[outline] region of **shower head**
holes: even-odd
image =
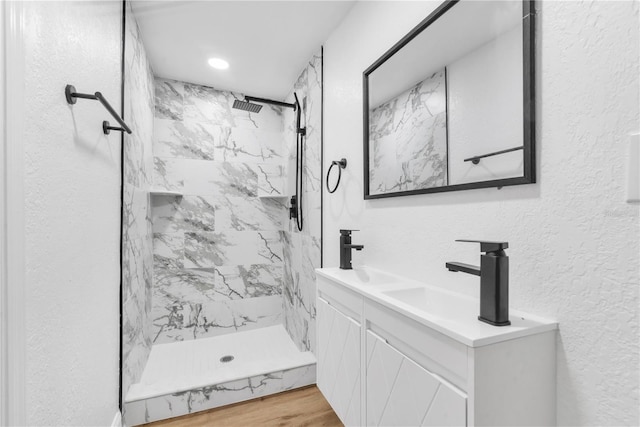
[[[292,108],[295,112],[296,108],[296,104],[292,104],[268,99],[250,96],[245,96],[244,101],[234,100],[233,108],[234,108],[250,112],[251,113],[257,113],[261,111],[262,106],[255,104],[255,102],[275,105],[281,107]]]
[[[247,101],[241,101],[236,99],[233,104],[233,108],[242,110],[247,111],[251,113],[259,113],[262,108],[262,105],[255,104]]]

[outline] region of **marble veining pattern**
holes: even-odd
[[[447,138],[446,107],[446,73],[443,69],[390,100],[370,110],[369,138],[370,142],[370,194],[376,194],[429,188],[447,185]]]
[[[185,391],[143,400],[126,403],[126,418],[132,425],[136,425],[183,415],[214,408],[225,405],[297,388],[315,383],[316,373],[315,364],[286,370],[259,375],[244,379]]]
[[[284,174],[284,168],[282,165],[262,164],[256,164],[257,169],[256,171],[258,178],[258,196],[286,196]]]
[[[218,126],[216,129],[216,136],[214,150],[215,158],[222,161],[235,162],[246,162],[281,163],[283,160],[283,135],[281,130],[277,131],[269,131],[261,129],[231,128]]]
[[[177,234],[173,234],[153,233],[153,249],[154,269],[163,269],[178,270],[184,268],[184,236]]]
[[[124,134],[123,189],[122,263],[122,306],[123,310],[122,325],[123,342],[122,355],[122,392],[124,396],[130,385],[137,382],[141,376],[151,348],[152,336],[150,326],[153,261],[150,205],[148,193],[153,173],[152,142],[153,135],[154,83],[152,71],[140,35],[137,23],[131,11],[130,3],[126,3],[125,38],[125,61],[124,114],[133,134]]]
[[[152,199],[153,217],[152,215],[153,229],[154,233],[168,234],[181,233],[188,231],[201,231],[205,232],[214,231],[215,227],[215,214],[217,201],[215,197],[207,195],[192,196],[190,195],[182,196],[154,196]]]
[[[319,239],[299,233],[283,232],[284,245],[285,269],[283,287],[283,302],[286,308],[285,315],[285,326],[301,349],[315,351],[315,320],[316,316],[315,299],[315,269],[320,257],[320,244]]]
[[[283,269],[282,265],[264,264],[255,264],[245,266],[222,266],[215,269],[217,276],[216,282],[222,290],[219,292],[227,296],[231,299],[250,298],[282,294],[282,279]]]
[[[276,325],[282,322],[282,304],[280,295],[260,296],[238,299],[225,299],[216,297],[216,300],[208,302],[196,302],[189,296],[185,299],[180,297],[171,289],[155,287],[153,296],[154,302],[152,310],[154,336],[152,338],[154,343],[162,343],[217,336],[223,334]]]
[[[315,350],[315,268],[321,267],[321,193],[322,189],[321,136],[322,57],[320,51],[307,62],[286,101],[294,102],[293,92],[296,92],[303,106],[303,125],[307,128],[304,149],[302,203],[304,214],[304,226],[302,232],[298,231],[294,221],[289,221],[287,212],[284,220],[287,225],[281,233],[284,261],[283,298],[284,323],[287,330],[300,350]],[[294,194],[296,144],[295,133],[295,113],[287,109],[284,113],[285,133],[285,144],[287,152],[287,160],[285,167],[286,182],[284,187],[289,189],[288,194]]]
[[[244,96],[193,84],[157,79],[154,151],[154,184],[155,188],[181,191],[183,196],[153,196],[154,276],[152,314],[153,343],[162,343],[207,337],[282,323],[282,295],[284,260],[281,233],[286,206],[282,201],[258,196],[284,193],[283,166],[283,123],[280,109],[264,108],[258,115],[231,108],[234,100]]]
[[[124,276],[126,282],[124,298],[125,386],[139,380],[151,345],[204,338],[284,323],[299,349],[313,349],[315,338],[315,268],[320,266],[321,116],[321,56],[316,54],[305,67],[287,100],[292,103],[294,89],[304,103],[303,122],[306,127],[303,196],[306,229],[300,234],[289,219],[287,196],[292,195],[295,117],[290,110],[267,105],[258,114],[232,109],[233,101],[244,95],[188,83],[153,78],[135,26],[135,51],[127,66],[146,67],[143,80],[132,82],[130,106],[126,114],[135,126],[125,161]],[[315,366],[307,366],[126,404],[126,422],[130,424],[175,416],[310,384],[315,381]],[[149,195],[149,189],[179,191],[181,196]]]
[[[182,83],[156,79],[155,84],[155,117],[161,119],[182,120],[183,118],[184,107],[183,103],[184,97],[184,87]]]
[[[219,229],[240,231],[251,230],[270,230],[274,231],[281,230],[283,226],[282,221],[282,212],[286,208],[281,200],[269,198],[253,198],[249,199],[235,196],[223,196],[218,198],[217,205],[217,225]]]
[[[292,102],[294,89],[304,104],[303,122],[307,129],[305,144],[303,199],[305,214],[305,229],[299,233],[288,217],[288,200],[272,196],[291,196],[295,162],[295,117],[290,110],[265,106],[259,114],[231,109],[233,99],[242,99],[242,95],[186,83],[157,79],[154,151],[154,188],[182,191],[183,196],[153,196],[152,203],[155,269],[151,313],[153,342],[157,344],[204,338],[283,323],[299,350],[313,350],[315,339],[315,268],[320,267],[321,171],[321,58],[319,54],[311,58],[286,101]],[[246,380],[237,388],[211,389],[233,402],[241,400],[241,390],[261,389],[273,379],[266,376],[254,384],[252,379]],[[202,389],[170,397],[171,407],[186,406],[179,413],[195,410],[201,397],[210,391]],[[145,402],[147,412],[160,403],[166,405],[165,397]],[[315,378],[315,371],[305,370],[309,376],[311,383]]]
[[[178,93],[181,89],[183,94],[182,100],[172,94],[167,98],[171,106],[181,101],[180,107],[172,109],[183,112],[183,116],[174,118],[180,120],[184,119],[213,124],[224,127],[252,129],[281,132],[282,128],[281,116],[282,112],[281,107],[265,106],[260,113],[252,113],[231,108],[235,99],[244,99],[244,95],[230,92],[217,90],[213,88],[199,85],[165,80],[166,84],[174,88]]]
[[[216,170],[217,173],[213,181],[219,190],[220,194],[224,194],[228,196],[237,196],[249,198],[257,197],[257,180],[258,178],[257,173],[252,165],[245,163],[237,163],[223,162]]]
[[[188,268],[210,268],[223,265],[236,265],[244,262],[249,263],[259,262],[261,258],[257,250],[258,240],[258,233],[251,231],[241,231],[239,232],[189,232],[185,233],[185,242],[184,246],[185,254],[185,266]],[[248,248],[253,248],[251,252],[247,251]]]
[[[184,178],[181,176],[180,163],[172,161],[169,159],[154,157],[154,161],[153,182],[154,188],[158,189],[176,191],[184,191]]]
[[[214,156],[217,137],[217,128],[211,124],[198,122],[189,120],[169,120],[156,117],[154,127],[154,155],[158,157],[198,159],[205,160],[214,160]]]

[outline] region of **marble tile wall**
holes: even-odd
[[[315,351],[315,268],[321,267],[321,209],[322,175],[321,165],[322,141],[322,55],[321,50],[311,58],[298,78],[291,92],[287,98],[287,102],[294,102],[294,91],[303,105],[303,124],[306,128],[306,136],[304,142],[304,175],[302,196],[302,204],[304,215],[303,231],[298,231],[295,221],[288,221],[288,213],[284,220],[286,227],[282,234],[284,257],[283,307],[285,327],[300,350],[308,350]],[[296,154],[295,113],[287,108],[284,112],[284,133],[287,158],[285,165],[285,173],[289,195],[295,193],[295,160]]]
[[[184,82],[156,79],[155,85],[154,186],[159,189],[180,191],[183,196],[152,196],[154,276],[152,307],[152,339],[155,344],[207,337],[282,323],[282,292],[284,257],[282,235],[284,214],[287,210],[283,199],[264,197],[284,195],[283,120],[281,108],[265,105],[260,113],[250,113],[232,108],[234,99],[244,99],[242,95]]]
[[[123,344],[122,354],[123,398],[131,384],[138,382],[143,371],[151,348],[152,337],[150,327],[152,277],[153,269],[152,236],[149,190],[153,172],[152,144],[154,100],[153,75],[140,34],[137,23],[131,11],[131,4],[126,2],[125,38],[125,73],[124,116],[125,120],[132,130],[132,135],[124,135],[123,192],[123,244],[122,274]]]
[[[392,99],[372,109],[370,113],[370,194],[378,194],[428,188],[447,185],[447,151],[446,74],[444,68]]]

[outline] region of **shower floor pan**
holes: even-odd
[[[264,328],[209,338],[157,345],[153,346],[140,382],[131,386],[125,399],[124,418],[127,426],[132,426],[214,408],[312,384],[316,382],[315,357],[311,352],[300,352],[281,324]]]

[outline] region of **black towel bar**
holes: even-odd
[[[464,159],[464,163],[470,161],[474,164],[478,164],[480,161],[480,159],[493,156],[524,149],[524,146],[518,146],[520,147],[516,147],[498,151],[482,155],[480,155]]]
[[[104,134],[109,134],[110,130],[126,131],[129,134],[133,133],[130,129],[100,92],[95,92],[95,94],[86,94],[77,92],[74,86],[70,85],[66,85],[65,92],[66,99],[69,104],[74,104],[77,102],[77,98],[97,100],[101,103],[121,126],[120,128],[110,126],[108,121],[103,121],[103,130]]]

